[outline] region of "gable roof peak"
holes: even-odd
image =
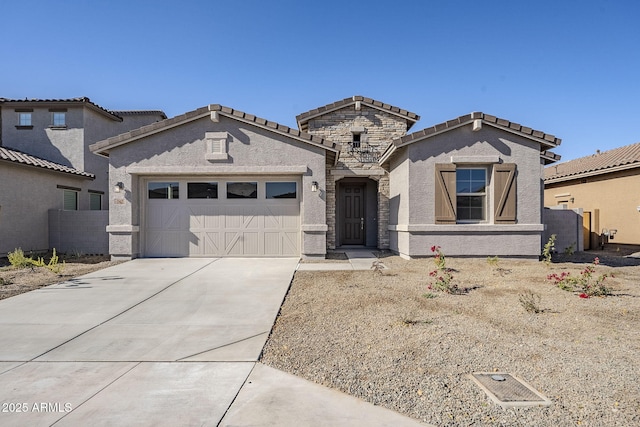
[[[197,120],[210,116],[212,121],[217,122],[221,116],[245,123],[313,145],[323,148],[332,156],[337,156],[340,151],[340,145],[315,135],[308,134],[281,124],[271,121],[228,107],[218,104],[210,104],[192,111],[129,131],[92,144],[89,148],[94,153],[107,157],[110,150],[121,145]]]
[[[369,98],[359,95],[352,96],[300,114],[295,118],[298,124],[298,128],[302,131],[308,131],[308,122],[312,119],[337,110],[349,107],[355,105],[357,109],[363,104],[368,106],[397,116],[407,121],[407,130],[411,128],[416,122],[420,120],[420,116],[415,113]]]

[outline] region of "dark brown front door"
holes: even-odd
[[[365,184],[346,184],[343,188],[342,207],[343,219],[342,245],[365,245],[364,214],[364,194]]]

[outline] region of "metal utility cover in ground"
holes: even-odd
[[[514,407],[537,406],[547,406],[551,405],[551,401],[533,388],[523,380],[507,373],[474,373],[468,376],[495,402],[503,408]]]

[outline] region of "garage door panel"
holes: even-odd
[[[284,232],[280,234],[282,238],[281,254],[287,256],[294,256],[298,255],[300,251],[299,246],[299,241],[300,237],[298,232]]]
[[[264,198],[263,191],[259,191],[258,199],[225,199],[223,193],[219,199],[199,199],[147,200],[145,223],[145,256],[300,256],[300,205],[298,199],[278,200]],[[205,178],[209,180],[223,182],[214,178]],[[261,180],[258,185],[266,185]],[[190,181],[182,181],[182,185]]]
[[[213,255],[218,256],[222,255],[220,243],[220,232],[203,232],[204,239],[203,237],[204,248],[203,255]]]
[[[243,255],[242,244],[242,237],[240,233],[236,232],[225,232],[225,255],[236,255],[238,256]]]
[[[185,241],[185,233],[180,231],[165,231],[160,234],[155,235],[150,245],[147,246],[147,256],[153,256],[182,257],[188,255],[188,245]]]
[[[259,246],[259,234],[261,233],[255,232],[241,232],[242,246],[242,255],[247,256],[255,256],[260,255]]]
[[[205,206],[194,206],[192,205],[187,207],[187,213],[189,221],[189,227],[191,230],[206,229],[216,229],[220,228],[221,209],[217,207]]]

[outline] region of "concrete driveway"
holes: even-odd
[[[208,425],[355,425],[413,425],[419,425],[415,421],[257,363],[259,357],[298,263],[298,259],[139,259],[96,272],[71,281],[0,301],[0,425],[5,426],[113,426],[120,425],[159,426]]]

